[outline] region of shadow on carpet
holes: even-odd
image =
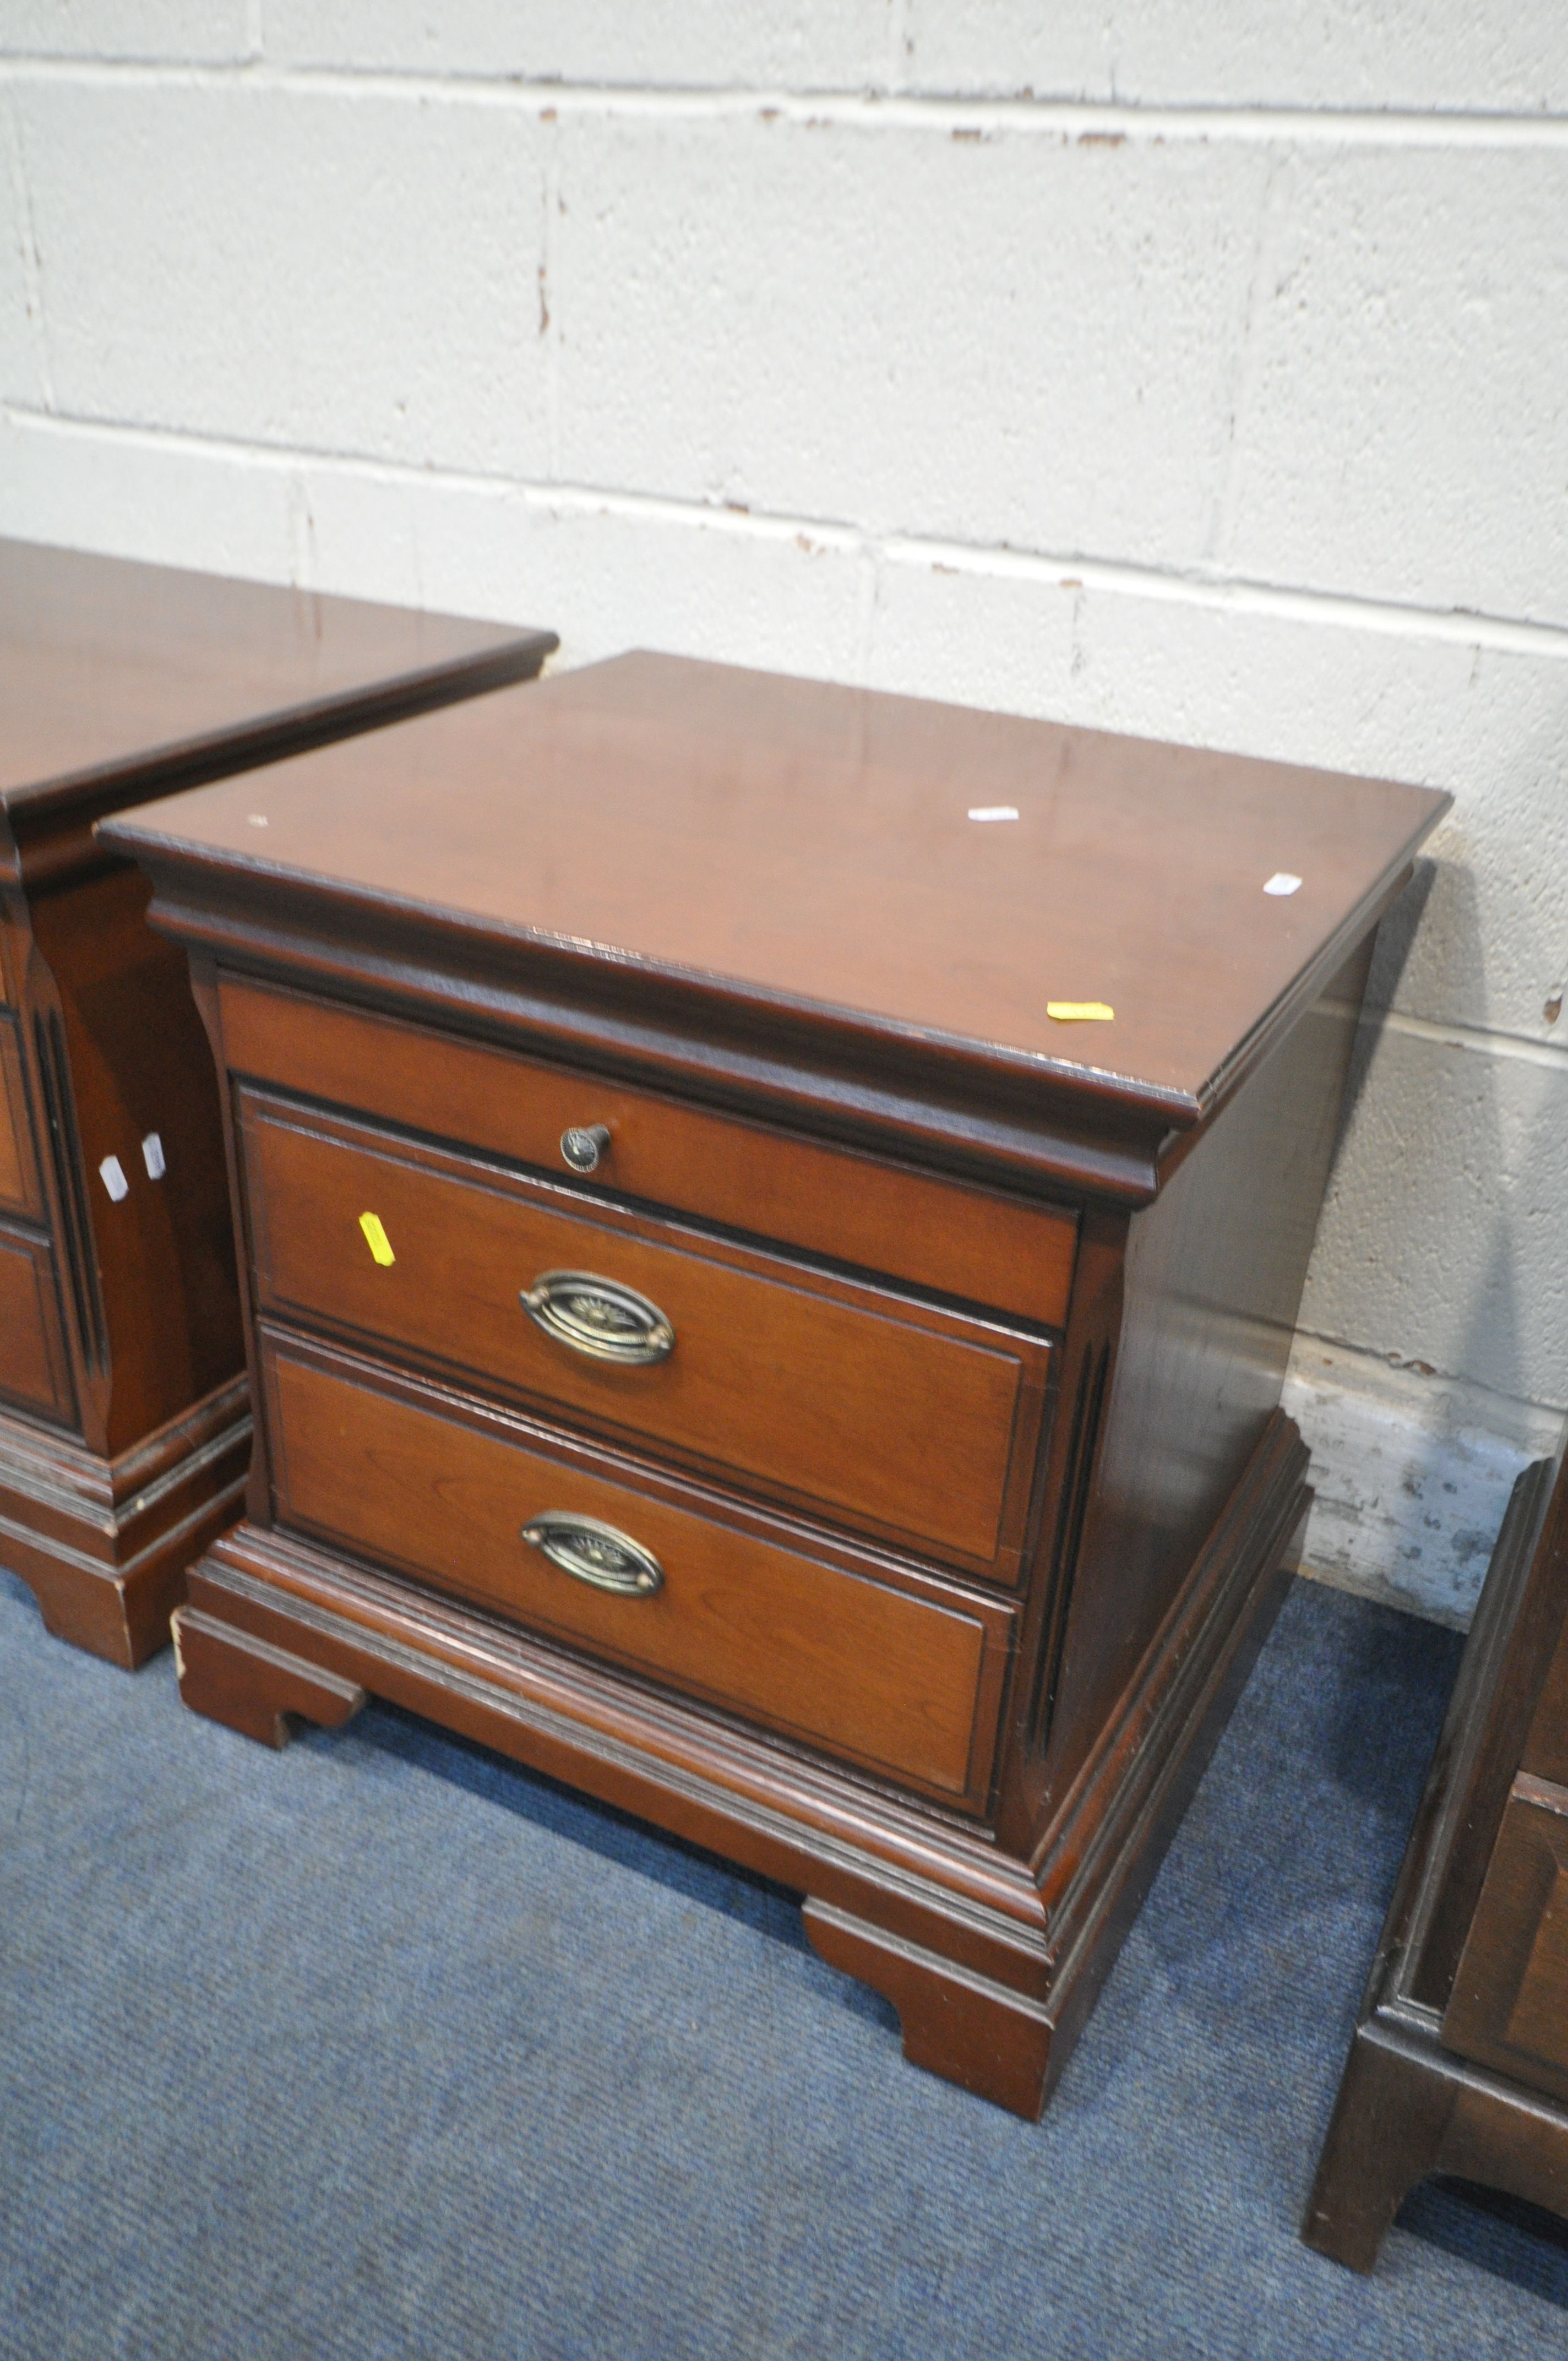
[[[1568,2238],[1544,2217],[1440,2183],[1416,2192],[1366,2281],[1308,2252],[1296,2234],[1378,1926],[1458,1658],[1453,1635],[1309,1584],[1297,1584],[1050,2110],[1031,2128],[903,2064],[891,2010],[809,1951],[792,1897],[387,1708],[273,1756],[180,1708],[169,1655],[130,1678],[49,1640],[22,1586],[0,1574],[0,2353],[9,2361],[235,2361],[351,2354],[359,2361],[824,2356],[824,2361],[1010,2356],[1499,2356],[1568,2352]]]

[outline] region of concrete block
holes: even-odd
[[[294,63],[609,85],[856,90],[885,84],[892,52],[888,0],[791,0],[782,6],[751,0],[581,0],[569,7],[527,0],[266,0],[262,38],[268,58]]]
[[[531,114],[396,99],[348,103],[285,90],[192,84],[107,86],[35,82],[14,90],[38,244],[43,300],[60,407],[80,415],[189,430],[232,439],[483,469],[536,469],[543,461],[547,409],[538,279],[543,205],[539,126]]]
[[[248,453],[141,436],[109,428],[82,428],[27,413],[0,410],[0,534],[157,563],[186,566],[257,580],[286,582],[295,578],[297,469],[280,455],[258,461]]]
[[[1482,664],[1497,706],[1491,744],[1448,772],[1458,801],[1453,814],[1427,848],[1433,868],[1420,926],[1408,942],[1402,923],[1391,928],[1388,972],[1377,978],[1376,996],[1409,1014],[1568,1048],[1563,1004],[1568,996],[1568,680],[1562,664],[1494,657]],[[1513,675],[1519,701],[1507,705],[1505,678]]]
[[[443,477],[323,463],[0,414],[0,533],[407,604],[553,626],[564,639],[556,667],[593,661],[637,644],[839,679],[852,676],[867,588],[867,562],[850,547],[713,517],[663,515]]]
[[[47,398],[41,321],[31,299],[32,268],[27,200],[18,140],[12,111],[4,93],[0,93],[0,398],[39,404]]]
[[[1210,534],[1230,432],[1231,380],[1267,162],[1255,149],[1013,137],[970,140],[940,131],[750,119],[564,118],[551,297],[560,336],[561,467],[569,478],[862,526],[950,535],[964,542],[1123,555],[1149,566],[1190,563]]]
[[[1360,0],[1212,0],[1201,9],[1172,8],[1168,0],[906,0],[905,74],[910,86],[926,91],[1184,106],[1212,104],[1316,108],[1545,112],[1568,106],[1568,26],[1557,0],[1527,0],[1503,10],[1484,0],[1415,0],[1415,5],[1376,6]]]
[[[1515,1479],[1530,1460],[1552,1455],[1562,1438],[1562,1416],[1464,1382],[1399,1364],[1397,1356],[1366,1355],[1304,1333],[1298,1334],[1286,1380],[1284,1407],[1297,1421],[1312,1454],[1313,1506],[1307,1529],[1302,1570],[1314,1577],[1459,1628],[1468,1625]]]
[[[247,0],[8,0],[0,16],[0,55],[136,61],[225,62],[245,58],[249,49]]]
[[[1390,923],[1373,996],[1417,1017],[1563,1043],[1568,1030],[1552,1007],[1568,960],[1568,651],[1485,648],[1420,632],[1358,629],[1353,614],[1332,620],[1087,588],[1079,598],[1071,680],[1076,713],[1104,726],[1443,787],[1455,796],[1455,810],[1428,845],[1420,892]]]
[[[1568,1170],[1568,1055],[1552,1051],[1509,1054],[1412,1032],[1396,1016],[1366,1044],[1351,1115],[1341,1139],[1301,1310],[1300,1324],[1314,1333],[1470,1380],[1498,1394],[1568,1411],[1568,1262],[1563,1254],[1563,1176]]]
[[[315,587],[550,625],[562,635],[555,668],[575,666],[642,645],[782,671],[842,678],[852,673],[865,578],[865,562],[851,549],[781,532],[762,534],[735,529],[727,519],[669,515],[555,495],[403,478],[392,483],[360,471],[310,467],[302,475]]]
[[[1300,148],[1284,160],[1266,216],[1248,352],[1237,395],[1234,461],[1216,555],[1223,567],[1249,579],[1332,590],[1407,605],[1568,624],[1568,148]]]

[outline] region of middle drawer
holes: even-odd
[[[1050,1361],[1048,1342],[692,1232],[674,1223],[585,1202],[567,1190],[244,1092],[240,1129],[260,1309],[327,1320],[447,1367],[462,1368],[604,1429],[656,1442],[669,1454],[763,1491],[1010,1582],[1019,1570]],[[616,1345],[658,1354],[643,1361],[601,1357]]]

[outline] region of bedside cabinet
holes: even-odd
[[[1568,1455],[1527,1468],[1517,1482],[1490,1565],[1365,1994],[1303,2231],[1307,2243],[1355,2268],[1370,2270],[1399,2203],[1418,2180],[1438,2171],[1501,2188],[1568,2218]]]
[[[636,654],[127,815],[104,832],[154,878],[153,922],[186,947],[223,1082],[259,1434],[245,1521],[194,1568],[177,1634],[186,1701],[256,1738],[280,1743],[295,1717],[340,1724],[369,1692],[398,1701],[797,1889],[820,1952],[891,1998],[914,2059],[1031,2117],[1058,2071],[1279,1599],[1308,1501],[1305,1453],[1277,1396],[1332,1148],[1373,932],[1445,797],[673,659]]]
[[[411,613],[16,543],[0,543],[0,1560],[28,1583],[52,1631],[129,1668],[163,1643],[185,1565],[237,1511],[252,1434],[217,1096],[180,953],[145,926],[146,881],[92,836],[94,820],[147,798],[537,673],[553,635]]]

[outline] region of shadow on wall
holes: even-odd
[[[1389,1022],[1389,1011],[1440,872],[1424,860],[1380,931],[1354,1049],[1320,1235],[1317,1302],[1310,1278],[1288,1401],[1313,1450],[1320,1494],[1306,1549],[1312,1570],[1452,1623],[1468,1620],[1514,1478],[1524,1464],[1553,1447],[1558,1416],[1541,1380],[1542,1303],[1527,1301],[1531,1276],[1561,1271],[1563,1077],[1553,1064],[1510,1058]],[[1468,868],[1452,863],[1440,876],[1446,963],[1484,980],[1485,959],[1475,881]]]
[[[1332,1188],[1344,1139],[1360,1100],[1370,1067],[1437,878],[1438,863],[1423,855],[1414,862],[1413,875],[1379,924],[1364,996],[1363,1013],[1352,1055],[1338,1133],[1331,1163],[1329,1184]],[[1468,904],[1468,928],[1473,939],[1476,931],[1474,892],[1467,875],[1462,872],[1456,882]]]
[[[1383,1230],[1387,1247],[1398,1257],[1411,1320],[1418,1334],[1424,1305],[1453,1307],[1453,1285],[1465,1285],[1470,1298],[1464,1329],[1451,1330],[1442,1362],[1448,1374],[1520,1400],[1530,1396],[1519,1310],[1514,1215],[1530,1192],[1506,1136],[1494,1058],[1486,1051],[1422,1043],[1404,1058],[1405,1081],[1419,1079],[1398,1131],[1390,1126],[1384,1146],[1399,1160],[1420,1161],[1464,1182],[1471,1221],[1460,1224],[1452,1195],[1440,1185],[1436,1202],[1448,1205],[1452,1216],[1431,1239],[1402,1220],[1397,1195]],[[1386,1020],[1438,873],[1435,862],[1425,860],[1381,928],[1367,989],[1372,1019],[1358,1040],[1353,1083],[1356,1106],[1387,1027]],[[1459,971],[1485,978],[1486,960],[1475,880],[1468,867],[1455,863],[1442,880],[1442,917],[1449,960]],[[1449,1085],[1455,1067],[1465,1080],[1462,1100]],[[1343,1127],[1330,1177],[1332,1189],[1347,1126]],[[1418,1357],[1408,1364],[1424,1375],[1432,1365]],[[1475,1250],[1481,1230],[1486,1238],[1479,1259]]]

